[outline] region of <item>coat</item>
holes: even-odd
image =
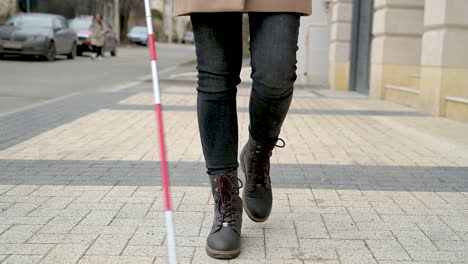
[[[98,46],[102,47],[104,45],[105,35],[107,29],[104,22],[100,22],[99,24],[95,19],[90,27],[91,35],[91,45]]]
[[[308,15],[311,14],[312,5],[311,0],[175,0],[174,12],[176,16],[185,15],[192,13],[201,13],[224,12],[291,12],[300,13],[304,15]]]

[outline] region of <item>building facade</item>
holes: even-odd
[[[18,8],[17,1],[15,0],[0,0],[0,21],[8,18],[12,16],[18,12]]]
[[[356,78],[360,78],[365,70],[369,76],[368,89],[369,97],[392,101],[413,107],[433,115],[468,121],[468,1],[463,0],[331,0],[332,5],[330,18],[331,30],[330,39],[331,43],[330,47],[329,82],[332,90],[359,90],[350,83]],[[362,16],[356,16],[356,5],[369,2],[369,10],[372,14],[371,29],[370,34],[359,34],[359,24],[363,22]],[[352,65],[361,65],[353,54],[354,46],[363,44],[362,37],[370,37],[370,47],[367,51],[369,66],[363,69]]]

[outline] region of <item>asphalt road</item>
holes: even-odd
[[[64,57],[58,56],[55,62],[39,61],[33,58],[9,57],[0,60],[0,113],[4,113],[33,104],[76,93],[109,89],[130,83],[150,74],[149,55],[147,48],[134,46],[135,47],[120,48],[118,56],[114,57],[107,56],[101,61],[93,61],[88,57],[78,57],[74,60],[68,60]],[[160,71],[168,70],[195,58],[194,47],[190,45],[178,45],[158,44],[158,66]]]

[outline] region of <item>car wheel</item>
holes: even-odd
[[[56,53],[56,49],[55,44],[54,42],[50,42],[49,45],[49,47],[45,56],[45,59],[48,61],[54,61],[55,59]]]
[[[77,53],[77,48],[75,43],[74,42],[71,50],[69,54],[67,54],[67,58],[70,59],[74,59],[76,57]]]

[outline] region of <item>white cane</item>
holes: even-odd
[[[160,149],[160,161],[162,181],[165,203],[165,211],[167,235],[169,258],[170,264],[177,264],[176,250],[174,226],[173,221],[170,194],[169,174],[168,171],[164,133],[162,110],[160,99],[160,92],[157,65],[157,59],[151,12],[150,4],[150,0],[144,0],[145,4],[146,19],[148,32],[148,45],[151,57],[151,67],[153,83],[154,96],[156,117]]]

